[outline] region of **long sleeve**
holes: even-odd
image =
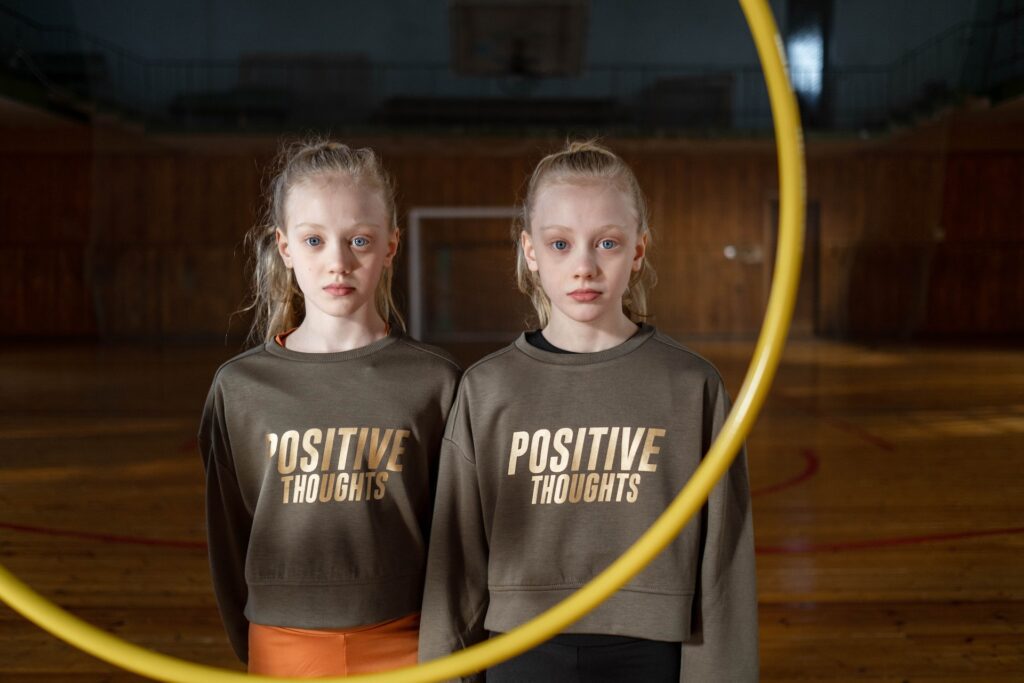
[[[430,514],[425,515],[421,527],[424,540],[429,549],[432,524],[432,509],[437,496],[439,471],[440,467],[441,438],[438,443],[432,445],[428,452],[429,462],[429,485],[431,508]],[[456,376],[456,381],[452,383],[451,389],[446,394],[442,406],[444,410],[442,418],[446,428],[448,419],[451,414],[456,399],[458,384]]]
[[[746,454],[743,447],[729,469],[713,490],[703,511],[698,601],[695,605],[692,635],[682,646],[680,681],[687,683],[698,681],[719,681],[733,683],[759,680],[757,596],[753,527]],[[722,427],[729,410],[729,401],[724,386],[708,386],[706,409],[707,420],[705,452]]]
[[[438,484],[428,558],[420,632],[419,658],[422,662],[438,658],[486,639],[487,635],[483,625],[488,605],[488,544],[482,516],[480,493],[475,462],[453,441],[446,438],[442,445]],[[467,681],[482,681],[483,673],[463,678]]]
[[[224,420],[223,400],[216,383],[211,390],[205,406],[199,434],[199,444],[206,471],[206,512],[209,555],[213,585],[221,616],[234,651],[243,664],[248,661],[248,621],[244,614],[248,593],[245,575],[245,563],[252,523],[252,516],[243,501],[234,470],[229,440]]]

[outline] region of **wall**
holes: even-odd
[[[0,252],[4,260],[2,313],[10,336],[216,339],[228,333],[228,317],[245,298],[243,235],[259,211],[261,171],[273,150],[273,140],[153,138],[79,130],[76,137],[10,129],[0,132],[0,214],[5,216]],[[1001,336],[1024,333],[1024,143],[1016,110],[1009,108],[959,116],[882,140],[810,142],[808,196],[821,207],[818,331],[834,337]],[[774,150],[768,141],[609,140],[634,167],[650,199],[655,238],[654,259],[661,280],[651,299],[658,324],[675,334],[751,336],[759,329],[770,274],[768,261],[724,258],[727,244],[752,253],[770,250],[770,205],[777,195]],[[363,140],[381,150],[399,185],[401,214],[413,207],[511,205],[535,159],[560,143],[556,140],[421,138]],[[507,277],[506,263],[494,262],[497,277]],[[232,335],[244,328],[244,318],[236,320]],[[399,286],[404,288],[404,260],[399,271]]]

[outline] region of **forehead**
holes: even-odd
[[[311,177],[295,184],[288,192],[285,203],[285,218],[288,225],[308,222],[328,226],[338,224],[343,225],[355,223],[376,224],[386,227],[389,223],[389,216],[381,190],[372,183],[356,180],[348,176],[332,175]]]
[[[538,192],[531,213],[531,225],[536,229],[554,225],[570,228],[594,228],[612,225],[623,227],[635,227],[637,223],[636,209],[631,196],[616,183],[604,179],[584,182],[558,182],[545,184]]]

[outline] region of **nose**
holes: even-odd
[[[332,261],[330,265],[330,272],[333,273],[345,274],[351,272],[356,266],[357,260],[349,244],[345,241],[340,241],[337,246],[332,252]]]
[[[574,271],[574,277],[580,279],[589,279],[596,276],[598,270],[596,256],[593,249],[589,248],[578,248],[575,254],[576,259]]]

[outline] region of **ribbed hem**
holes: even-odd
[[[660,641],[677,642],[689,639],[693,596],[619,590],[594,610],[566,629],[564,633],[581,633],[619,635]],[[576,591],[576,587],[546,590],[524,590],[490,589],[490,601],[484,626],[487,630],[502,632],[509,631],[550,608]]]
[[[264,347],[267,352],[275,356],[291,360],[310,362],[336,362],[352,360],[365,357],[386,348],[401,338],[402,334],[397,331],[393,330],[389,335],[362,347],[345,351],[329,353],[311,353],[295,351],[282,346],[273,340],[265,343]]]
[[[413,613],[421,610],[422,594],[422,574],[355,584],[331,585],[281,585],[277,584],[249,585],[248,599],[244,614],[251,623],[275,626],[288,626],[298,628],[348,628],[378,623]]]
[[[655,328],[645,323],[641,323],[637,332],[631,337],[617,346],[597,352],[571,353],[561,353],[548,351],[535,347],[526,340],[526,333],[521,334],[514,342],[515,348],[530,357],[543,362],[560,365],[586,365],[605,362],[622,357],[636,350],[653,337],[655,333]]]

